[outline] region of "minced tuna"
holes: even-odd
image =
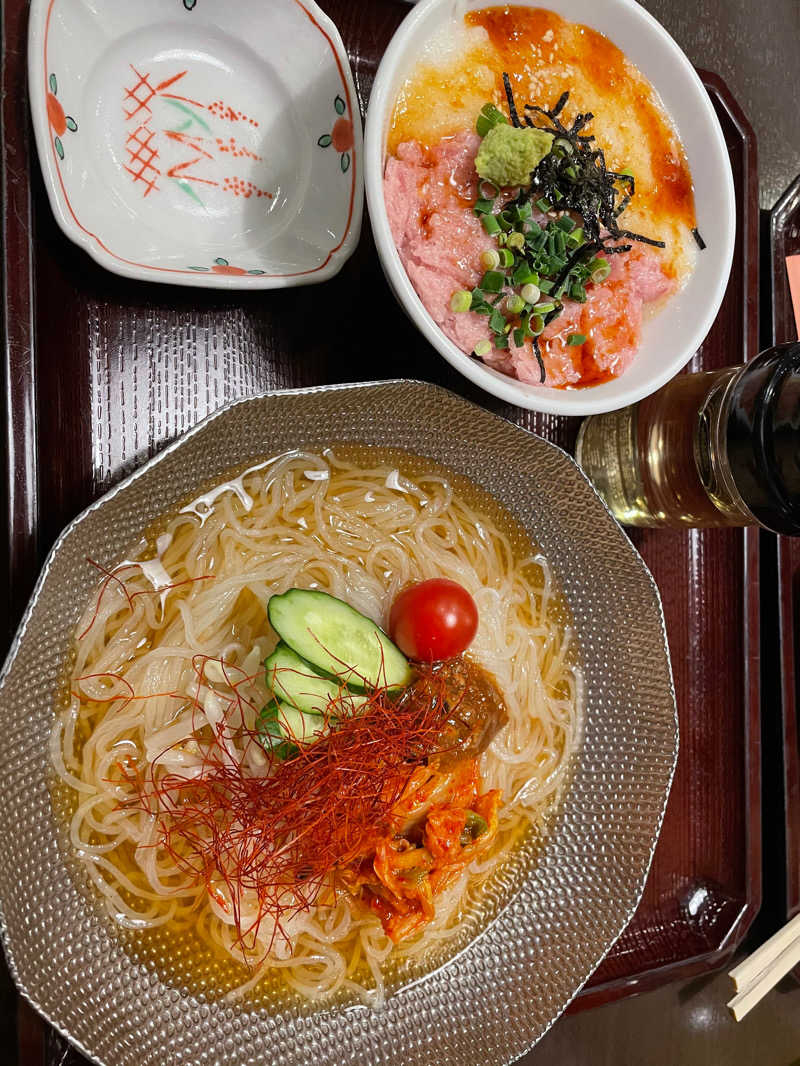
[[[471,210],[479,192],[474,160],[481,138],[469,130],[444,139],[430,149],[414,141],[401,143],[387,160],[384,178],[384,195],[391,231],[409,279],[433,320],[462,351],[469,353],[488,336],[486,318],[470,312],[454,312],[449,308],[453,291],[474,288],[482,278],[481,253],[497,246]],[[645,246],[635,245],[631,252],[613,257],[611,275],[603,284],[587,286],[587,301],[583,304],[566,299],[562,313],[546,328],[539,341],[546,372],[546,387],[593,385],[620,375],[630,365],[640,344],[644,305],[660,300],[674,288],[674,281],[665,274],[658,254]],[[540,370],[529,340],[521,349],[512,343],[508,351],[491,350],[482,361],[497,370],[531,384],[540,384]],[[587,337],[584,344],[568,346],[567,336],[577,333]]]

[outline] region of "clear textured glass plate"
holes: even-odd
[[[0,860],[2,932],[7,958],[20,990],[57,1029],[103,1066],[253,1066],[257,1063],[434,1066],[497,1066],[511,1062],[539,1039],[584,983],[628,922],[640,898],[660,827],[677,756],[677,716],[661,606],[656,587],[642,561],[572,460],[562,450],[438,387],[420,382],[392,382],[278,392],[236,402],[206,419],[84,512],[64,532],[50,553],[0,680],[0,767],[4,782],[0,824],[6,842]],[[382,1013],[360,1008],[309,1011],[283,1005],[271,1011],[213,1002],[173,987],[126,953],[110,921],[70,866],[48,791],[48,743],[55,695],[71,631],[95,581],[85,555],[111,561],[121,558],[143,528],[201,484],[252,458],[296,447],[320,447],[337,440],[398,447],[433,458],[488,490],[520,521],[554,566],[577,631],[586,686],[583,743],[574,758],[570,785],[541,851],[520,850],[508,875],[518,887],[482,933],[449,963],[391,997]]]

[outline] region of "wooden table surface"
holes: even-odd
[[[664,987],[648,994],[563,1018],[533,1052],[520,1061],[531,1066],[738,1066],[800,1066],[800,986],[787,979],[739,1026],[731,1021],[724,1007],[731,987],[723,974]],[[769,208],[800,169],[800,92],[795,73],[800,40],[800,3],[796,0],[766,0],[762,5],[739,0],[644,0],[644,4],[670,31],[694,63],[722,74],[753,124],[759,137],[762,207]],[[762,534],[762,562],[764,813],[764,906],[749,939],[754,945],[778,927],[785,915],[782,823],[780,697],[777,652],[775,538]],[[18,1038],[26,1038],[26,1006],[15,1014],[13,989],[4,967],[0,967],[0,1066],[15,1066]]]

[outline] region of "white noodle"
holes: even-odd
[[[574,634],[558,622],[557,594],[548,561],[539,553],[517,560],[509,534],[437,473],[409,478],[381,460],[364,469],[328,450],[322,455],[294,452],[273,458],[204,493],[165,524],[154,558],[130,559],[89,603],[77,629],[70,703],[58,709],[51,740],[51,759],[59,778],[79,795],[69,828],[73,849],[101,893],[114,920],[129,928],[153,928],[170,922],[199,931],[202,938],[252,968],[233,997],[244,995],[271,970],[281,970],[288,985],[314,1001],[344,989],[371,1006],[381,1006],[385,991],[382,968],[390,954],[416,960],[458,935],[461,914],[526,825],[536,825],[562,785],[568,757],[578,740],[582,676],[573,661]],[[245,951],[238,939],[222,879],[215,903],[202,879],[196,884],[158,844],[157,812],[119,806],[133,789],[118,766],[163,774],[179,768],[182,777],[202,772],[203,730],[212,729],[229,761],[255,776],[267,773],[267,761],[258,745],[237,741],[228,726],[252,727],[268,695],[260,664],[276,642],[265,616],[270,596],[295,586],[324,588],[382,624],[398,591],[409,582],[437,576],[453,577],[474,594],[481,622],[470,654],[495,676],[508,708],[509,722],[481,758],[482,785],[504,793],[497,842],[436,899],[436,916],[419,936],[394,948],[376,916],[356,910],[345,898],[294,915],[280,937],[268,920],[260,922]],[[253,899],[238,900],[243,920],[257,911]],[[367,969],[349,972],[358,952]]]

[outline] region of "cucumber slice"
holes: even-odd
[[[286,643],[280,642],[274,651],[265,661],[267,683],[279,700],[307,714],[323,715],[331,702],[346,703],[348,711],[358,711],[368,700],[362,696],[352,696],[337,683],[316,673],[306,660],[297,655]]]
[[[315,668],[342,681],[355,690],[384,687],[395,689],[408,684],[412,676],[410,665],[400,651],[377,625],[344,602],[324,592],[313,590],[290,589],[286,593],[272,597],[267,605],[270,624],[286,644]]]
[[[285,740],[293,744],[299,742],[308,744],[323,735],[324,725],[318,715],[309,715],[281,701],[277,701],[278,706],[276,722]]]
[[[271,748],[279,758],[286,758],[297,753],[297,743],[308,744],[320,738],[324,732],[324,726],[319,715],[309,715],[279,700],[272,700],[261,712],[258,719],[257,727],[265,746]]]

